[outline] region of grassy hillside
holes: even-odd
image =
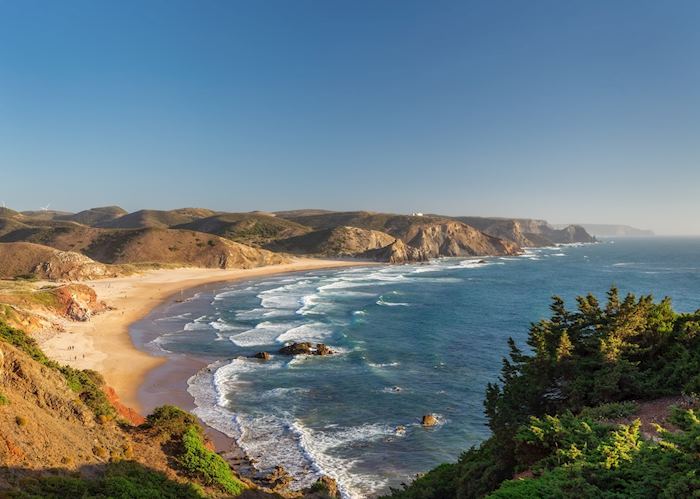
[[[553,300],[551,318],[532,325],[527,343],[532,353],[523,352],[509,339],[511,354],[504,361],[500,383],[488,386],[485,407],[492,436],[482,444],[465,452],[457,463],[440,465],[402,490],[393,491],[393,498],[515,498],[548,497],[618,498],[697,497],[700,492],[700,424],[697,395],[700,391],[700,310],[692,314],[675,314],[668,299],[655,303],[651,297],[620,296],[613,287],[602,307],[592,294],[577,298],[577,310],[567,310],[559,297]],[[676,401],[678,408],[668,407],[669,401]]]
[[[120,420],[119,414],[106,397],[102,377],[94,371],[82,371],[59,365],[47,358],[32,339],[21,331],[0,323],[0,366],[4,374],[0,379],[0,465],[0,493],[1,497],[34,498],[112,497],[173,498],[231,497],[240,495],[250,487],[236,476],[222,458],[210,450],[201,428],[194,417],[176,408],[166,407],[156,410],[143,425],[136,427]]]
[[[116,206],[109,206],[105,207],[101,207],[93,208],[69,215],[57,217],[57,219],[62,220],[73,221],[80,224],[91,226],[103,223],[106,223],[128,214],[128,212],[120,207]]]
[[[271,243],[267,247],[276,251],[283,251],[298,254],[307,254],[327,256],[356,256],[369,250],[381,248],[393,243],[397,238],[383,232],[351,227],[343,226],[318,230],[287,239]]]
[[[200,208],[183,208],[179,209],[166,211],[158,210],[141,210],[127,214],[113,220],[98,224],[98,226],[108,228],[119,228],[123,229],[134,228],[165,228],[188,223],[198,219],[212,216],[216,213],[211,210]]]
[[[326,229],[341,226],[348,226],[390,233],[393,237],[403,238],[410,227],[417,223],[427,223],[444,220],[442,217],[415,217],[407,215],[401,215],[360,211],[352,212],[317,212],[307,213],[303,212],[282,212],[277,215],[315,229]]]
[[[247,268],[287,262],[287,258],[282,255],[277,255],[265,250],[257,249],[216,236],[187,230],[149,228],[137,230],[106,231],[83,250],[85,254],[98,261],[113,264],[141,264],[150,263],[211,268]]]
[[[57,250],[46,246],[30,243],[19,242],[15,243],[0,243],[0,279],[27,278],[33,279],[68,280],[90,279],[122,275],[128,271],[126,269],[110,266],[97,262],[82,254]]]
[[[289,238],[305,234],[312,229],[291,221],[269,215],[257,213],[226,213],[200,219],[187,223],[175,226],[175,228],[193,230],[217,235],[241,243],[254,246],[261,246],[272,241]]]

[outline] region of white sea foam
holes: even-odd
[[[193,314],[190,312],[172,316],[162,317],[155,320],[157,321],[178,321],[187,319]]]
[[[280,343],[293,342],[301,342],[305,341],[314,342],[323,340],[327,338],[332,334],[332,330],[328,325],[317,322],[303,324],[289,329],[277,337],[276,341]]]
[[[209,325],[216,330],[221,332],[230,331],[241,330],[242,328],[238,326],[226,323],[221,318],[216,321],[210,322]]]
[[[374,363],[368,362],[367,365],[373,368],[379,368],[377,369],[392,367],[397,367],[401,364],[397,361],[393,361],[395,362],[381,363]]]
[[[388,480],[376,476],[363,474],[354,469],[357,460],[345,459],[337,457],[335,450],[345,448],[359,442],[375,441],[384,438],[400,438],[402,434],[396,432],[396,426],[381,424],[365,424],[360,426],[341,428],[333,426],[328,426],[322,430],[315,430],[306,426],[299,420],[294,420],[290,426],[298,435],[299,445],[320,472],[335,479],[342,497],[348,499],[363,498],[388,485]]]
[[[292,323],[278,323],[266,321],[258,324],[252,329],[247,330],[239,334],[229,337],[234,344],[243,347],[274,344],[277,337],[284,332],[296,326]]]
[[[210,325],[206,323],[198,322],[191,322],[184,325],[183,330],[186,331],[207,330],[211,329]]]
[[[388,302],[384,300],[384,299],[380,297],[380,299],[376,301],[376,304],[382,306],[392,306],[390,307],[397,306],[402,306],[407,307],[411,305],[409,303],[401,302]]]

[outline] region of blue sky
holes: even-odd
[[[299,1],[0,1],[0,201],[21,210],[47,205],[71,211],[114,203],[127,209],[201,206],[230,211],[273,210],[309,207],[405,212],[536,217],[556,222],[627,223],[667,233],[700,233],[700,1],[591,1]]]

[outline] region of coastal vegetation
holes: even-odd
[[[397,499],[462,498],[492,497],[497,498],[562,497],[609,498],[632,497],[693,497],[700,493],[700,425],[696,396],[700,391],[700,312],[681,314],[674,312],[669,298],[656,302],[649,296],[621,295],[612,287],[603,306],[594,295],[578,296],[576,310],[569,310],[559,297],[553,299],[550,318],[532,325],[527,342],[528,351],[521,350],[511,338],[508,342],[511,354],[504,361],[499,383],[490,384],[486,390],[485,409],[492,436],[480,445],[465,451],[456,463],[441,465],[400,490],[394,490],[390,496]],[[658,400],[675,400],[678,406],[669,408],[670,418],[658,413],[651,418],[656,424],[636,416],[640,405],[658,406]]]

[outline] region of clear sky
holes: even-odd
[[[699,1],[588,0],[382,1],[204,1],[0,0],[0,201],[17,209],[34,209],[51,202],[51,208],[73,210],[116,203],[127,209],[201,206],[228,211],[273,210],[309,207],[405,212],[536,217],[556,222],[626,223],[666,233],[700,233],[700,5]]]

